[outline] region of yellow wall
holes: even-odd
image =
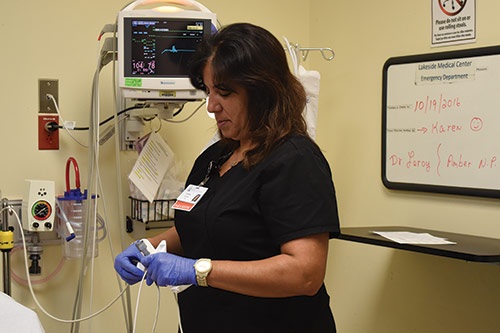
[[[335,61],[325,62],[318,54],[310,53],[306,67],[320,71],[322,75],[317,139],[332,166],[343,226],[404,225],[500,238],[500,224],[496,221],[499,211],[497,200],[435,194],[391,191],[384,188],[380,178],[381,78],[383,64],[389,57],[492,45],[498,43],[496,24],[500,3],[486,0],[477,4],[477,43],[434,49],[430,47],[431,1],[404,2],[393,0],[373,2],[330,0],[221,1],[207,0],[201,2],[216,13],[223,24],[246,20],[268,28],[279,38],[284,36],[305,46],[332,47],[336,53]],[[4,66],[0,89],[2,97],[0,191],[9,199],[22,198],[24,178],[55,180],[57,194],[64,190],[64,164],[69,155],[77,157],[82,171],[82,183],[86,184],[87,152],[61,131],[61,149],[57,151],[37,151],[38,78],[59,78],[59,104],[65,119],[77,120],[80,126],[88,124],[92,76],[95,68],[98,33],[104,24],[113,22],[117,11],[128,2],[119,0],[74,2],[59,0],[1,1],[0,6],[1,62]],[[332,241],[326,282],[332,297],[332,307],[341,333],[460,332],[497,332],[500,327],[498,308],[500,301],[500,269],[492,265],[483,265],[336,240]],[[202,149],[214,131],[210,120],[202,111],[183,125],[163,124],[162,133],[176,153],[185,175],[197,153]],[[67,261],[61,272],[52,280],[35,288],[41,303],[50,313],[63,318],[71,317],[79,266],[78,261]],[[101,150],[101,168],[110,234],[116,252],[120,247],[120,233],[117,198],[113,142],[108,142]],[[100,253],[95,263],[93,312],[107,304],[118,292],[110,251],[106,242],[100,244]],[[124,317],[119,302],[104,313],[81,326],[83,332],[125,331]],[[143,288],[138,323],[139,331],[149,331],[152,324],[157,292],[153,288]],[[168,290],[163,290],[159,331],[175,332],[177,314],[174,301]],[[106,67],[101,76],[102,119],[112,114],[111,69]],[[51,273],[61,258],[61,246],[45,246],[42,261],[44,274]],[[36,307],[26,288],[13,282],[13,298],[32,308]],[[69,331],[69,325],[53,321],[37,310],[47,332]],[[121,153],[123,187],[127,191],[126,176],[135,159],[134,153]],[[13,270],[20,273],[23,267],[20,252],[12,255]],[[138,227],[136,232],[121,239],[125,244],[144,235]],[[133,306],[139,289],[134,286],[131,293]],[[83,313],[90,312],[87,295]],[[85,291],[88,296],[91,285],[86,281]],[[129,210],[125,192],[123,199],[124,207]],[[86,142],[86,135],[77,135]]]
[[[311,44],[328,45],[335,49],[337,56],[333,63],[316,61],[311,65],[322,72],[318,142],[325,150],[333,169],[340,207],[341,222],[344,227],[395,225],[409,226],[500,238],[499,200],[437,194],[394,191],[385,189],[381,181],[381,120],[382,66],[389,57],[495,45],[500,41],[495,28],[496,12],[500,7],[496,1],[477,1],[477,43],[452,47],[431,48],[431,1],[313,1],[311,3]],[[500,271],[498,266],[478,264],[336,240],[331,243],[327,282],[333,297],[333,307],[341,333],[375,332],[380,333],[421,332],[497,332],[500,328],[500,320],[497,314],[500,301]]]

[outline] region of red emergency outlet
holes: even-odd
[[[59,129],[52,127],[50,127],[49,124],[54,125],[58,125],[58,121],[59,119],[58,115],[54,115],[40,114],[38,117],[38,150],[59,150]]]

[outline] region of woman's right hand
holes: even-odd
[[[140,262],[140,258],[144,256],[142,254],[138,249],[135,243],[133,243],[127,248],[123,252],[116,256],[114,263],[114,267],[117,272],[120,276],[127,284],[132,285],[142,280],[144,272],[135,265]]]

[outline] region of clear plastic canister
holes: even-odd
[[[93,254],[94,258],[98,256],[98,251],[97,238],[95,230],[95,222],[90,219],[90,223],[91,223],[85,247],[84,244],[84,238],[87,209],[87,206],[90,200],[69,200],[59,199],[58,205],[65,213],[58,212],[58,216],[64,224],[61,227],[65,229],[64,225],[68,221],[75,233],[75,237],[69,241],[64,241],[65,258],[81,258],[86,246],[87,249],[87,258],[90,258]],[[94,216],[94,204],[91,208],[90,216]],[[95,247],[93,251],[93,244],[95,244]],[[91,202],[92,204],[94,199],[93,198]],[[65,219],[66,216],[67,221]]]

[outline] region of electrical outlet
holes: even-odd
[[[58,113],[56,108],[54,102],[51,98],[47,97],[47,93],[53,96],[57,105],[58,101],[58,80],[52,79],[39,79],[39,113]]]
[[[53,123],[58,124],[59,117],[57,115],[44,114],[40,114],[38,117],[38,150],[59,150],[59,130],[50,131],[47,127],[48,124]]]

